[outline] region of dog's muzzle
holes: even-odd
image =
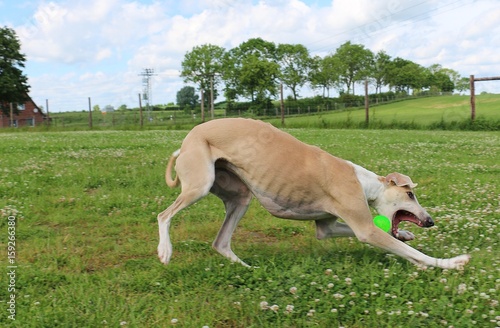
[[[428,218],[427,216],[423,222],[423,227],[431,227],[435,225],[434,221],[433,220],[429,215]]]

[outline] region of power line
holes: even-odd
[[[466,2],[464,5],[463,0],[455,0],[437,7],[411,16],[396,23],[388,24],[384,26],[383,19],[376,19],[364,24],[340,32],[310,43],[309,45],[317,44],[323,41],[344,35],[347,35],[355,31],[362,31],[368,29],[375,23],[379,23],[380,27],[377,31],[372,31],[368,33],[365,32],[365,36],[358,39],[365,39],[370,37],[371,35],[379,33],[383,31],[386,32],[402,26],[408,25],[409,23],[421,21],[427,18],[427,16],[432,15],[436,16],[459,8],[468,4]],[[391,14],[394,15],[399,14],[426,3],[425,1],[404,8]],[[324,51],[332,48],[332,45],[325,45],[312,49],[312,52]],[[455,7],[444,9],[444,8],[452,6],[459,3],[463,3]]]
[[[146,68],[138,75],[143,77],[142,81],[143,85],[143,97],[142,97],[146,102],[146,108],[148,113],[148,117],[150,120],[151,116],[152,92],[152,86],[151,77],[157,75],[156,73],[155,75],[154,69],[148,68]]]

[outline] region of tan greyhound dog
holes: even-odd
[[[181,193],[171,206],[158,215],[159,235],[158,255],[162,263],[168,264],[172,254],[172,246],[169,235],[169,228],[172,216],[211,192],[225,203],[226,217],[213,245],[218,252],[233,261],[248,266],[234,254],[231,248],[231,237],[238,223],[246,211],[253,195],[274,216],[287,219],[306,220],[316,220],[316,238],[355,236],[361,241],[376,246],[400,256],[420,266],[432,266],[451,269],[460,269],[470,260],[469,254],[447,259],[433,258],[418,251],[403,242],[414,238],[413,234],[397,229],[400,221],[410,221],[422,227],[434,226],[431,216],[419,204],[411,189],[416,186],[409,177],[398,173],[392,173],[385,177],[380,176],[348,161],[333,156],[317,147],[305,144],[288,134],[264,122],[248,119],[232,118],[215,120],[197,126],[186,136],[180,149],[173,154],[168,163],[166,173],[166,183],[171,187],[182,185]],[[391,233],[386,233],[374,225],[369,207],[375,208],[377,212],[392,219]],[[176,179],[172,179],[172,168],[175,160]],[[339,217],[346,223],[336,222]]]

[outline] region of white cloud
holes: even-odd
[[[372,1],[368,0],[334,0],[327,6],[304,0],[244,1],[227,0],[177,1],[172,0],[153,2],[137,0],[66,0],[41,3],[29,18],[19,22],[15,28],[23,44],[23,49],[32,65],[28,64],[32,93],[40,98],[67,99],[84,99],[89,96],[116,106],[127,101],[133,106],[141,87],[141,79],[138,75],[143,68],[154,68],[158,74],[154,82],[155,101],[164,102],[175,101],[175,94],[182,86],[182,81],[178,76],[184,54],[197,45],[211,43],[230,49],[255,36],[278,43],[299,43],[304,45],[314,54],[326,55],[348,40],[363,44],[373,51],[385,50],[390,56],[407,58],[425,66],[435,63],[457,70],[463,75],[497,75],[500,70],[498,51],[500,47],[500,11],[497,0],[474,1],[470,0],[425,1],[399,0]]]

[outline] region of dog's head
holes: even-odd
[[[404,221],[409,221],[421,227],[430,227],[434,225],[434,221],[430,216],[425,209],[421,207],[413,190],[417,185],[408,176],[398,173],[392,173],[384,177],[379,178],[384,186],[384,190],[375,201],[373,205],[379,213],[384,215],[391,219],[392,223],[391,234],[397,237],[399,224]]]

